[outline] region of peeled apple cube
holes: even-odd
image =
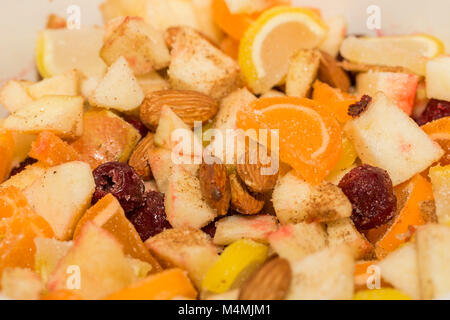
[[[450,57],[446,56],[438,58],[432,60],[427,63],[426,80],[426,86],[427,94],[428,98],[442,100],[446,101],[450,101]]]
[[[382,93],[378,92],[373,98],[371,102],[363,113],[349,121],[346,125],[344,129],[346,135],[352,142],[362,162],[384,169],[389,173],[394,186],[402,183],[408,180],[416,174],[421,172],[427,168],[442,157],[444,152],[440,146],[429,138],[425,132],[407,115]]]
[[[450,165],[444,167],[436,166],[430,169],[429,176],[432,183],[433,193],[435,201],[436,209],[436,214],[438,218],[439,223],[444,224],[450,224]]]

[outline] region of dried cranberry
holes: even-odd
[[[394,217],[397,205],[396,196],[394,195],[392,182],[388,174],[385,170],[367,165],[362,165],[352,170],[344,176],[339,185],[352,204],[353,210],[351,218],[359,230],[366,230],[384,225]]]
[[[149,131],[147,127],[143,124],[139,117],[133,116],[125,116],[125,120],[129,123],[136,129],[137,129],[140,134],[142,138],[146,136]]]
[[[348,111],[348,115],[352,116],[353,117],[357,117],[366,110],[372,99],[371,97],[367,95],[363,95],[361,98],[361,100],[356,103],[349,106]]]
[[[37,160],[29,157],[28,157],[17,166],[11,170],[10,177],[11,177],[21,172],[29,165],[33,164],[37,162]]]
[[[428,103],[426,108],[422,114],[417,120],[417,123],[421,126],[429,122],[445,117],[450,116],[450,102],[433,99],[431,99]]]
[[[126,213],[127,213],[141,206],[143,202],[144,198],[145,187],[143,182],[139,176],[132,167],[125,163],[115,162],[109,162],[99,166],[93,171],[96,187],[93,197],[92,202],[94,204],[99,200],[109,193],[115,196],[118,200]]]
[[[168,221],[167,222],[164,204],[164,194],[156,191],[150,191],[145,194],[145,199],[143,205],[130,214],[128,218],[134,226],[143,241],[145,241],[149,238],[158,234],[164,230],[172,227]]]
[[[203,226],[202,231],[209,235],[212,238],[214,238],[216,231],[216,221],[217,220],[213,221],[204,227]]]

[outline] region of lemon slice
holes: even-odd
[[[222,293],[239,286],[241,284],[266,260],[268,253],[268,247],[262,244],[247,239],[243,239],[233,243],[226,248],[212,267],[208,271],[203,280],[202,287],[207,290],[214,293]]]
[[[341,55],[346,59],[350,61],[364,64],[377,65],[396,67],[403,67],[419,75],[426,75],[426,64],[427,60],[445,53],[445,46],[441,40],[429,35],[410,35],[408,36],[376,37],[361,37],[363,38],[350,37],[344,40],[341,47]]]
[[[298,50],[314,48],[320,45],[327,33],[327,26],[320,18],[317,13],[309,9],[288,7],[281,6],[268,10],[259,17],[250,27],[246,32],[241,40],[239,51],[239,63],[246,81],[249,86],[254,92],[259,94],[267,92],[274,86],[282,82],[287,72],[290,57]]]
[[[390,288],[381,288],[383,289],[369,290],[359,291],[354,295],[353,300],[411,300],[413,299],[404,293],[398,290]]]
[[[36,64],[41,75],[45,78],[61,74],[74,69],[78,69],[89,77],[99,77],[103,75],[106,70],[107,66],[99,56],[99,52],[103,44],[103,39],[104,31],[99,28],[88,28],[79,30],[59,29],[47,29],[39,33],[36,45]]]

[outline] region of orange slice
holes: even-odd
[[[32,147],[29,153],[29,156],[40,161],[44,164],[50,166],[56,166],[67,162],[80,160],[80,158],[78,154],[73,147],[65,142],[60,138],[54,134],[48,131],[44,131],[39,134],[36,140],[32,143]]]
[[[368,232],[368,238],[373,241],[375,240],[375,250],[376,256],[380,259],[384,258],[391,252],[410,239],[416,227],[425,224],[425,220],[420,207],[423,201],[433,200],[432,186],[425,178],[420,175],[416,175],[409,181],[398,186],[394,190],[399,203],[404,205],[392,222],[383,228],[372,230]]]
[[[338,122],[319,108],[317,103],[309,99],[289,97],[276,97],[259,99],[252,103],[248,107],[237,114],[237,127],[244,130],[255,129],[258,133],[258,129],[278,130],[279,140],[279,150],[272,150],[279,155],[281,161],[293,167],[302,178],[311,183],[318,184],[329,174],[340,160],[342,152],[342,131]],[[271,149],[271,141],[267,143],[258,137],[260,143]]]
[[[186,272],[180,269],[171,269],[150,276],[122,290],[111,295],[106,299],[111,300],[168,300],[179,296],[190,299],[195,299],[197,294],[197,293],[187,275]]]
[[[34,238],[39,237],[50,238],[54,236],[53,230],[45,219],[35,213],[20,190],[14,187],[7,187],[0,190],[0,275],[5,267],[17,267],[34,269],[34,258],[36,247],[34,242]]]
[[[310,9],[281,6],[270,9],[266,11],[251,25],[242,38],[239,50],[239,63],[244,77],[248,85],[254,92],[259,94],[267,92],[274,86],[281,83],[287,74],[290,57],[301,49],[309,49],[318,47],[325,37],[327,33],[328,29],[326,25],[315,11]]]
[[[130,221],[126,217],[124,212],[117,199],[113,195],[109,194],[100,200],[85,213],[78,223],[75,230],[73,239],[77,239],[86,223],[90,221],[107,231],[112,235],[122,244],[125,254],[127,254],[134,258],[147,262],[152,265],[152,272],[161,271],[161,267],[146,248],[139,235]]]
[[[7,130],[0,130],[0,183],[4,181],[8,176],[10,172],[14,155],[15,142],[13,134]]]
[[[450,164],[450,117],[445,117],[440,119],[430,122],[421,127],[429,136],[433,140],[439,144],[445,152],[445,155],[440,159],[439,163],[442,167]]]
[[[238,59],[239,43],[239,42],[230,37],[226,37],[221,41],[220,45],[220,49],[226,54],[233,59],[236,60]]]
[[[313,99],[319,103],[321,108],[328,113],[336,118],[342,125],[352,118],[348,114],[348,107],[358,101],[357,97],[348,93],[344,92],[337,88],[333,88],[327,84],[317,80],[313,86]]]
[[[70,290],[62,289],[45,294],[41,299],[42,300],[84,300],[81,296],[74,292]]]

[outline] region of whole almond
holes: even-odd
[[[140,141],[130,157],[128,163],[138,174],[144,181],[149,180],[153,177],[149,162],[149,155],[151,151],[154,147],[153,134],[149,132],[146,137]]]
[[[274,157],[270,157],[265,149],[266,148],[259,144],[258,148],[247,148],[246,153],[240,158],[236,167],[237,174],[245,184],[252,192],[263,193],[270,191],[274,188],[278,178],[279,168],[273,174],[269,174],[272,163],[278,160]]]
[[[218,110],[218,103],[212,98],[202,93],[188,90],[163,90],[148,93],[140,107],[140,117],[142,122],[149,128],[153,130],[158,126],[161,111],[163,106],[167,106],[188,125],[194,128],[194,121],[198,121],[205,122],[213,118],[216,114]]]
[[[383,66],[379,65],[371,65],[353,62],[347,61],[349,60],[345,60],[338,63],[339,66],[346,71],[358,73],[361,72],[365,72],[374,71],[383,72],[406,73],[414,73],[402,67]]]
[[[265,202],[262,195],[253,195],[248,191],[246,186],[243,184],[235,173],[233,173],[229,176],[231,188],[231,205],[234,210],[242,214],[251,215],[256,214],[260,212],[264,206]]]
[[[343,70],[334,57],[325,52],[321,51],[320,64],[319,66],[318,79],[328,84],[333,87],[338,88],[345,92],[349,91],[351,84],[350,78],[347,73]]]
[[[230,183],[227,172],[226,166],[220,163],[218,159],[215,159],[217,163],[210,164],[202,163],[199,174],[201,191],[203,196],[209,205],[216,211],[219,216],[226,215],[230,206],[231,194]]]
[[[239,300],[283,300],[286,296],[290,286],[292,278],[292,273],[290,265],[286,259],[279,258],[275,258],[268,261],[245,282],[240,291]]]

